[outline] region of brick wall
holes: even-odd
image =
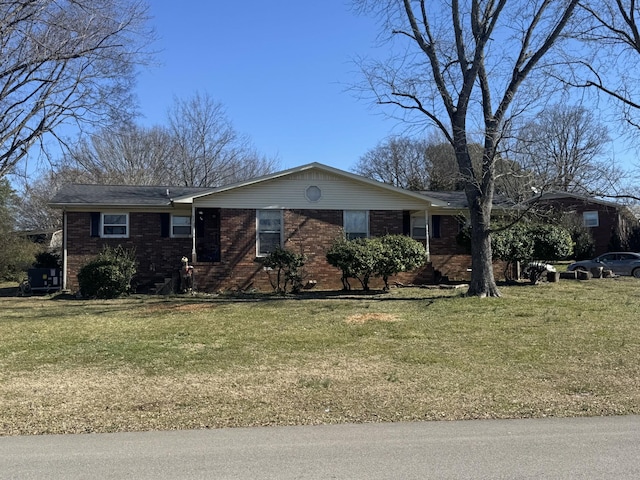
[[[587,228],[595,241],[595,255],[599,255],[613,249],[624,249],[630,233],[630,223],[628,219],[621,215],[616,207],[573,198],[561,198],[546,201],[543,203],[559,212],[575,212],[578,222],[582,223],[583,219],[583,213],[587,211],[598,211],[599,226]],[[622,248],[613,244],[615,234],[620,236],[623,244]]]
[[[136,282],[142,287],[148,287],[167,278],[176,278],[182,256],[191,258],[192,240],[188,238],[161,238],[161,213],[130,213],[130,239],[104,239],[90,236],[91,213],[69,212],[67,216],[67,243],[68,289],[77,290],[77,273],[81,266],[100,251],[103,245],[122,245],[126,248],[135,248],[139,264]],[[272,290],[268,274],[256,258],[256,232],[255,209],[221,209],[220,214],[220,262],[194,263],[197,289],[205,291],[257,289],[263,291]],[[286,210],[284,214],[284,247],[307,255],[305,280],[317,282],[317,289],[342,289],[339,270],[327,264],[325,255],[333,240],[340,234],[342,226],[342,212],[325,210]],[[419,271],[401,274],[395,279],[404,283],[429,283],[433,281],[434,269],[453,280],[467,280],[471,260],[454,241],[459,227],[456,218],[443,216],[441,224],[441,238],[431,240],[432,265],[428,265]],[[370,211],[370,231],[373,236],[403,233],[403,211]],[[381,279],[372,279],[371,288],[382,287]],[[353,288],[360,288],[356,281]]]
[[[431,262],[435,277],[445,277],[452,281],[468,281],[470,278],[471,258],[462,246],[458,244],[456,238],[462,225],[456,216],[452,216],[440,215],[440,231],[438,237],[429,239],[431,257],[430,255]]]
[[[374,237],[381,236],[388,234],[402,234],[408,232],[403,232],[403,211],[374,211],[369,211],[370,227],[370,235]]]
[[[109,239],[91,236],[91,214],[87,212],[67,212],[67,288],[74,290],[78,289],[77,274],[81,267],[100,252],[106,244],[113,247],[120,245],[128,249],[135,249],[138,262],[138,272],[134,282],[144,288],[156,282],[162,282],[165,277],[171,277],[180,268],[180,261],[183,256],[191,257],[192,244],[190,238],[161,238],[161,213],[137,213],[133,212],[129,214],[129,223],[130,233],[129,238],[119,238]]]

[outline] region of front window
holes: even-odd
[[[267,255],[282,245],[282,212],[279,210],[257,210],[257,256],[263,256]]]
[[[187,237],[191,236],[192,229],[191,224],[191,216],[172,215],[171,222],[171,237]]]
[[[415,216],[417,217],[412,217],[411,236],[413,239],[422,240],[426,239],[427,233],[426,220],[424,216]]]
[[[348,240],[352,240],[358,238],[366,238],[369,236],[368,221],[368,211],[364,210],[344,210],[343,226],[345,235]]]
[[[129,215],[126,213],[102,213],[101,224],[101,236],[108,238],[125,238],[129,236]]]
[[[598,227],[599,225],[599,220],[598,211],[585,211],[584,213],[583,211],[583,216],[584,226],[587,227]]]

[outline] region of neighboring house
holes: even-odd
[[[640,225],[638,219],[628,207],[620,204],[588,196],[565,192],[548,192],[535,199],[537,206],[547,207],[561,213],[575,215],[579,221],[589,230],[594,240],[595,246],[595,256],[612,250],[616,251],[633,249],[631,238]]]
[[[194,267],[196,287],[202,291],[259,289],[271,290],[268,274],[258,260],[278,245],[306,255],[306,280],[315,282],[319,289],[341,289],[340,272],[326,263],[326,253],[336,237],[343,234],[350,238],[398,234],[409,235],[423,243],[429,255],[430,263],[419,271],[401,274],[396,280],[408,283],[430,283],[443,276],[453,280],[469,279],[470,258],[455,241],[466,212],[466,200],[463,192],[449,193],[411,192],[317,163],[313,163],[232,185],[215,188],[83,185],[67,185],[58,192],[50,205],[63,210],[63,285],[65,289],[77,290],[77,274],[80,268],[106,245],[119,245],[135,249],[139,265],[136,281],[142,291],[177,275],[182,256],[186,256]]]
[[[62,230],[58,229],[44,229],[40,230],[32,230],[19,232],[32,242],[44,246],[48,252],[60,253],[62,242]]]

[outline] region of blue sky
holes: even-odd
[[[137,90],[142,116],[140,122],[146,125],[165,124],[167,111],[176,96],[186,99],[197,91],[205,92],[224,105],[228,116],[238,131],[251,137],[258,151],[269,156],[277,156],[283,169],[315,161],[349,170],[362,155],[392,134],[402,132],[402,126],[382,115],[382,109],[357,98],[347,88],[362,79],[353,60],[360,56],[385,56],[384,49],[375,47],[378,30],[373,19],[355,14],[348,0],[330,0],[316,1],[282,0],[268,2],[257,0],[238,2],[191,0],[182,1],[152,0],[150,4],[153,24],[160,39],[155,46],[160,50],[156,58],[161,65],[144,70],[139,77]]]

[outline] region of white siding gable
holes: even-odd
[[[334,210],[353,209],[376,210],[419,210],[428,208],[430,203],[426,198],[423,200],[412,195],[402,193],[366,182],[362,182],[318,169],[310,169],[283,176],[226,190],[195,199],[195,206],[204,208],[208,207],[260,209],[276,208],[289,209],[317,209]],[[307,189],[312,186],[319,187],[320,197],[316,202],[307,198]]]

